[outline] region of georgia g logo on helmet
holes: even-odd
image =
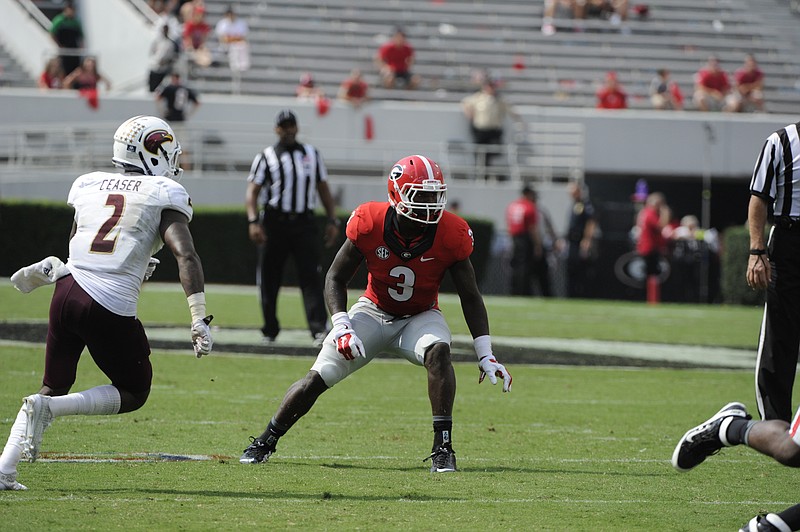
[[[143,141],[143,145],[146,150],[152,154],[159,155],[159,151],[164,142],[174,142],[174,138],[170,133],[165,130],[156,130],[148,134]]]

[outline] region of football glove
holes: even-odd
[[[193,348],[197,358],[207,355],[211,352],[213,344],[209,325],[214,316],[208,316],[205,318],[196,320],[192,323],[191,330]]]
[[[334,338],[336,343],[337,351],[347,360],[353,360],[356,355],[366,357],[366,352],[362,342],[354,332],[352,325],[346,312],[340,312],[333,315],[331,318],[334,330]]]
[[[496,385],[498,376],[503,379],[503,392],[509,392],[511,389],[512,381],[512,377],[505,367],[496,360],[493,355],[486,355],[479,360],[480,375],[479,378],[479,384],[488,376],[491,384]]]
[[[160,264],[160,260],[152,256],[150,259],[144,275],[144,281],[148,281],[152,276],[158,264]]]
[[[13,274],[10,279],[14,287],[21,292],[28,293],[37,288],[48,284],[52,284],[60,278],[70,273],[65,264],[58,257],[50,256],[38,262],[22,268]]]

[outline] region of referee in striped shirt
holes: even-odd
[[[276,117],[274,128],[279,141],[255,156],[247,179],[246,206],[250,239],[258,246],[259,254],[257,275],[264,325],[261,330],[266,344],[274,341],[280,331],[276,310],[279,291],[285,263],[289,255],[293,256],[302,293],[308,326],[315,345],[320,345],[327,332],[327,313],[324,302],[320,260],[317,242],[319,237],[314,214],[318,194],[325,209],[328,219],[325,231],[325,245],[332,245],[339,232],[339,221],[335,216],[335,205],[327,181],[327,171],[319,152],[314,146],[297,142],[298,125],[295,114],[290,110],[281,110]]]
[[[792,393],[800,346],[800,181],[800,143],[799,124],[791,124],[771,134],[767,139],[756,163],[750,186],[751,196],[748,211],[748,220],[750,239],[750,253],[746,275],[748,284],[753,289],[766,289],[766,305],[760,333],[756,366],[756,398],[761,419],[776,419],[790,422],[792,418]],[[770,202],[773,207],[774,219],[767,243],[764,236]]]

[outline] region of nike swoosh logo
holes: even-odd
[[[427,258],[421,256],[420,258],[420,262],[425,262],[430,261],[435,259],[435,257],[431,257]]]

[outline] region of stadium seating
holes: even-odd
[[[688,98],[692,93],[693,76],[711,53],[719,57],[724,68],[731,72],[741,64],[744,54],[753,52],[766,76],[767,111],[794,113],[800,100],[797,76],[798,68],[796,22],[788,3],[777,0],[655,0],[649,3],[649,17],[640,20],[633,12],[628,21],[617,27],[604,20],[555,19],[556,33],[548,36],[540,32],[543,1],[508,0],[493,2],[478,0],[359,2],[352,0],[281,0],[267,3],[261,0],[242,0],[237,10],[250,24],[253,68],[243,76],[242,93],[291,97],[302,73],[311,71],[320,87],[331,97],[351,68],[360,67],[372,86],[371,96],[377,99],[457,101],[474,89],[470,74],[483,68],[504,79],[507,98],[514,103],[549,106],[592,107],[595,103],[595,91],[607,70],[614,70],[630,96],[630,108],[649,108],[648,86],[657,68],[668,68]],[[403,26],[417,53],[415,71],[423,77],[422,87],[417,91],[388,90],[377,87],[377,74],[372,60],[376,49],[396,25]],[[230,92],[230,75],[222,59],[216,66],[197,71],[196,85],[204,92]],[[226,1],[207,1],[207,19],[212,23],[219,19],[227,6]]]

